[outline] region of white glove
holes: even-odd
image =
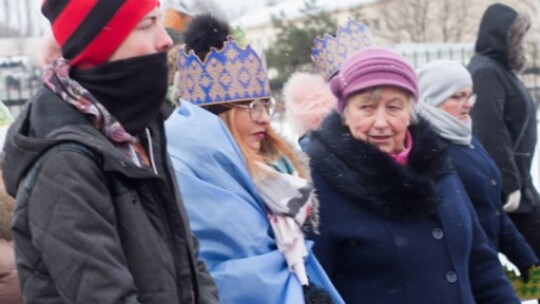
[[[503,206],[504,211],[507,212],[512,212],[519,208],[521,197],[521,192],[520,190],[516,190],[508,195],[507,198],[506,202]]]

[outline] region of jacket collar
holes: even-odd
[[[445,152],[446,146],[431,129],[430,125],[424,120],[420,120],[418,124],[409,127],[413,140],[413,148],[410,153],[408,166],[398,165],[388,154],[382,152],[372,145],[353,138],[347,127],[343,125],[341,117],[337,112],[333,112],[325,121],[319,131],[314,132],[308,145],[307,152],[311,159],[312,170],[319,172],[330,185],[345,196],[366,208],[383,216],[404,218],[424,215],[432,213],[438,205],[440,200],[436,193],[434,186],[434,178],[450,170],[450,165]]]
[[[34,98],[30,101],[19,115],[8,132],[6,140],[3,167],[6,188],[10,194],[16,193],[18,184],[32,165],[44,151],[61,142],[72,141],[86,145],[103,157],[103,170],[119,173],[129,178],[156,178],[155,174],[149,170],[137,167],[128,157],[117,148],[97,129],[91,125],[87,118],[68,104],[62,101],[48,89],[42,88]],[[162,151],[164,136],[163,125],[158,117],[148,126],[153,137],[153,144],[156,160],[160,165],[167,160],[162,159]]]

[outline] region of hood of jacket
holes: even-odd
[[[20,182],[34,163],[45,151],[62,142],[71,141],[83,144],[91,148],[103,157],[102,168],[107,171],[116,171],[135,178],[142,178],[155,176],[150,171],[139,168],[119,149],[115,148],[113,144],[97,129],[92,125],[86,117],[46,88],[42,88],[26,105],[8,131],[4,148],[4,154],[2,166],[5,185],[7,192],[15,197]],[[156,131],[156,125],[150,127],[151,131]]]
[[[518,13],[515,9],[503,4],[495,4],[488,7],[483,16],[480,25],[475,47],[476,53],[490,58],[497,62],[508,69],[515,70],[521,69],[518,65],[524,65],[524,63],[515,62],[519,60],[524,60],[525,56],[522,44],[522,40],[530,25],[530,21],[527,15]]]
[[[437,195],[434,185],[435,178],[451,169],[450,163],[446,153],[446,144],[436,135],[427,121],[421,119],[418,123],[409,127],[413,140],[413,147],[409,155],[409,162],[407,166],[398,165],[387,153],[382,152],[374,146],[363,141],[355,139],[343,123],[340,115],[334,111],[324,122],[322,128],[314,133],[308,145],[307,149],[312,169],[322,176],[328,184],[346,197],[381,216],[397,218],[408,218],[432,214],[440,203],[441,198]]]

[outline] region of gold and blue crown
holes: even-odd
[[[371,35],[368,26],[362,23],[349,19],[345,28],[340,26],[335,37],[326,34],[323,38],[319,37],[315,38],[311,54],[312,60],[323,77],[328,80],[340,70],[342,64],[350,54],[365,47],[373,45]]]
[[[225,43],[222,49],[212,49],[203,61],[191,51],[187,54],[184,49],[179,52],[178,60],[180,95],[181,99],[203,106],[217,104],[246,101],[257,99],[271,99],[270,85],[264,63],[254,50],[249,45],[244,48],[237,45],[230,37]]]

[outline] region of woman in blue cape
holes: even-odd
[[[207,265],[217,285],[221,303],[344,303],[311,252],[311,243],[304,240],[300,227],[312,223],[316,213],[310,184],[303,178],[293,154],[283,156],[270,163],[258,159],[248,151],[264,151],[275,135],[269,126],[269,116],[271,109],[268,81],[261,60],[250,47],[242,48],[231,40],[223,41],[213,50],[202,55],[196,48],[190,48],[189,27],[186,46],[194,52],[178,54],[182,101],[180,108],[171,116],[166,125],[171,157],[194,232],[200,243],[200,257]],[[219,32],[220,26],[212,26],[212,32]],[[197,105],[203,106],[215,114],[209,112]]]

